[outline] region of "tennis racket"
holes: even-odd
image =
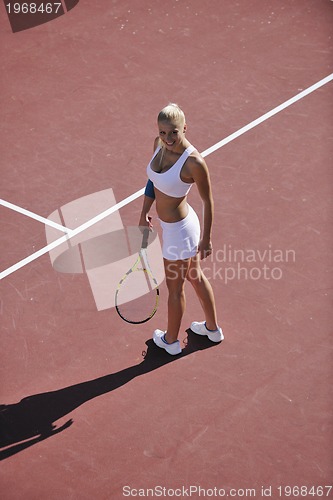
[[[147,322],[153,317],[157,310],[159,299],[159,293],[158,284],[152,273],[148,262],[146,250],[148,246],[149,228],[144,228],[140,251],[134,264],[126,273],[120,281],[115,292],[115,308],[120,317],[125,321],[132,324],[141,324]]]

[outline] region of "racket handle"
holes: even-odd
[[[148,243],[149,233],[150,231],[148,227],[143,230],[143,236],[141,246],[142,249],[146,249],[148,247]]]

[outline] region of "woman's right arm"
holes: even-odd
[[[142,210],[140,217],[139,224],[139,226],[147,226],[152,229],[151,218],[150,216],[149,218],[149,212],[155,200],[154,187],[153,183],[149,180],[148,180],[145,191]]]
[[[145,190],[142,210],[139,222],[139,226],[147,226],[152,229],[151,218],[149,212],[155,200],[154,184],[148,179]],[[159,141],[159,137],[156,137],[154,141],[154,151],[156,150]]]

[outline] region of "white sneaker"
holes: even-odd
[[[212,342],[221,342],[224,338],[224,336],[221,328],[219,326],[217,330],[213,331],[207,329],[205,320],[201,322],[192,322],[190,329],[195,333],[199,335],[207,336]]]
[[[174,355],[180,354],[182,351],[179,340],[176,341],[170,344],[166,342],[165,337],[165,332],[158,329],[154,331],[153,338],[154,343],[159,347],[165,349],[169,354]]]

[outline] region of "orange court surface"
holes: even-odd
[[[333,498],[332,369],[332,193],[333,2],[329,0],[117,0],[40,2],[4,2],[0,5],[1,104],[0,297],[1,354],[0,373],[0,499],[5,500],[120,500],[124,498]],[[155,317],[140,326],[126,323],[117,315],[113,301],[118,259],[94,254],[89,265],[83,254],[94,239],[94,253],[113,231],[138,225],[147,166],[153,151],[157,112],[170,101],[178,103],[186,113],[188,138],[204,156],[210,171],[215,207],[212,255],[202,264],[213,287],[225,340],[218,345],[189,331],[190,322],[204,319],[190,284],[186,285],[187,304],[180,335],[182,354],[172,357],[154,345],[151,339],[155,328],[165,328],[167,309],[166,281],[160,276],[160,303]],[[188,199],[202,220],[201,200],[194,186]],[[156,250],[162,235],[153,209]]]

